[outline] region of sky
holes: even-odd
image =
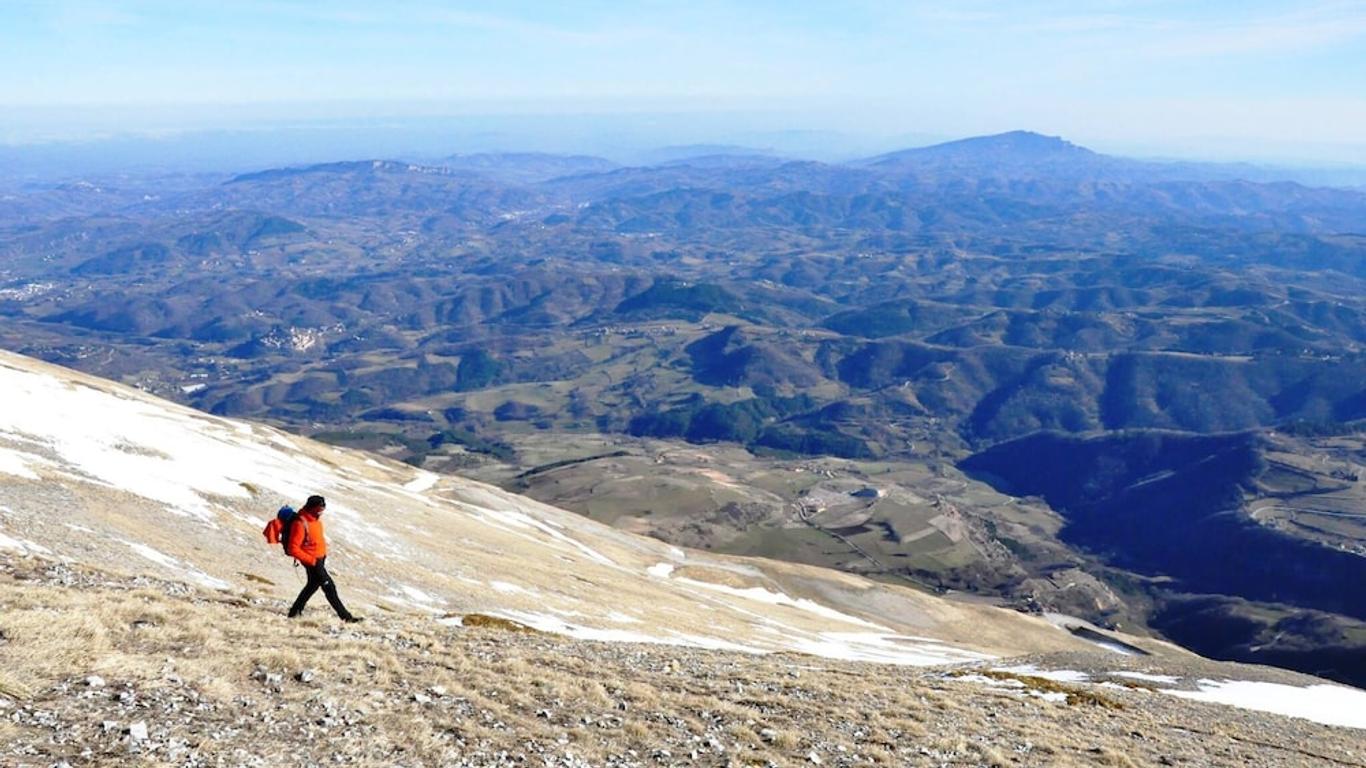
[[[0,0],[0,142],[9,144],[212,130],[258,130],[299,123],[496,117],[552,131],[558,118],[634,124],[642,142],[656,126],[659,142],[761,140],[791,130],[869,146],[1028,128],[1103,149],[1152,156],[1366,163],[1366,0],[1097,0],[927,1],[913,0],[698,0],[441,2],[422,0],[304,2],[293,0]]]

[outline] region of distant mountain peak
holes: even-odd
[[[1016,130],[998,134],[972,137],[929,146],[903,150],[871,158],[866,164],[877,166],[946,162],[957,163],[974,162],[1011,163],[1028,165],[1057,162],[1094,161],[1104,156],[1057,136],[1051,136],[1025,130]]]
[[[964,148],[1004,150],[1024,154],[1044,154],[1059,153],[1083,155],[1095,155],[1096,153],[1057,136],[1051,136],[1025,130],[1015,130],[1003,133],[969,138],[933,146],[925,149],[943,149],[953,147]]]

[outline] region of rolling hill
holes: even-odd
[[[1196,579],[1152,560],[1162,543],[1081,535],[1060,495],[1020,496],[961,470],[969,456],[1009,455],[1045,430],[1121,455],[1132,440],[1253,433],[1256,456],[1273,454],[1328,488],[1319,468],[1360,475],[1366,351],[1366,195],[1268,180],[1246,168],[1153,163],[1103,155],[1062,139],[1015,131],[841,165],[748,155],[685,154],[654,165],[619,167],[589,158],[521,154],[458,156],[434,163],[368,160],[254,171],[232,178],[141,179],[20,189],[0,212],[0,346],[134,386],[218,416],[253,419],[333,443],[373,450],[426,471],[465,473],[617,526],[719,554],[775,556],[905,585],[911,583],[1164,635],[1213,655],[1272,660],[1309,671],[1339,674],[1314,651],[1356,647],[1349,615],[1291,573],[1286,590]],[[1332,504],[1299,490],[1289,470],[1232,484],[1278,543],[1291,540],[1355,553],[1363,538],[1348,509],[1357,489],[1337,491]],[[1190,457],[1173,475],[1199,478],[1200,455]],[[887,493],[874,501],[848,502],[864,487]],[[1161,586],[1176,578],[1195,591],[1178,595]],[[1290,502],[1264,512],[1273,493],[1291,493]]]

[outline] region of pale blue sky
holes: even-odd
[[[514,0],[507,2],[224,0],[0,0],[0,113],[0,138],[42,137],[43,131],[109,133],[353,116],[484,114],[746,113],[749,127],[816,129],[885,136],[918,134],[956,136],[1027,127],[1106,147],[1179,155],[1200,151],[1366,160],[1366,0],[1283,2],[1272,0],[1039,0],[942,2],[755,0],[748,2],[638,0],[630,3]]]

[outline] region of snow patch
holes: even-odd
[[[838,611],[811,600],[803,598],[793,598],[783,593],[770,591],[761,587],[740,588],[685,578],[676,578],[674,582],[723,593],[750,600],[775,605],[785,605],[829,619],[866,627],[884,633],[891,633],[889,628]]]
[[[824,632],[811,638],[795,638],[792,643],[792,649],[819,656],[846,660],[919,666],[923,666],[980,661],[992,658],[986,655],[935,644],[928,644],[895,634],[846,632]]]
[[[615,642],[669,643],[667,640],[637,632],[625,630],[596,628],[570,623],[551,615],[523,611],[505,610],[494,614],[517,622],[541,631],[573,637],[577,639]]]
[[[1072,683],[1081,683],[1089,681],[1090,677],[1087,673],[1070,670],[1045,670],[1029,664],[995,668],[996,671],[1026,676],[1036,677],[1057,682]]]
[[[668,578],[675,568],[674,565],[667,563],[659,563],[646,569],[647,574],[653,577],[660,578]]]
[[[715,650],[729,651],[763,655],[770,652],[760,648],[712,637],[675,632],[668,638],[662,641],[667,643]]]
[[[415,587],[405,584],[400,584],[399,590],[408,597],[420,603],[435,604],[440,602],[437,598]]]
[[[1119,641],[1113,641],[1105,638],[1083,637],[1082,638],[1103,649],[1120,655],[1129,656],[1138,656],[1139,654],[1135,650]]]
[[[1163,690],[1162,693],[1192,700],[1219,703],[1240,708],[1302,718],[1323,724],[1366,729],[1366,691],[1330,684],[1322,684],[1300,687],[1276,683],[1251,681],[1200,679],[1198,683],[1199,691]]]
[[[146,545],[125,540],[121,542],[128,546],[141,556],[148,560],[167,568],[178,569],[180,564],[177,560]]]
[[[617,567],[615,562],[588,546],[570,537],[549,525],[515,509],[499,509],[467,502],[455,502],[473,513],[484,522],[497,526],[500,524],[514,528],[528,528],[542,532],[557,541],[569,545],[600,564]]]
[[[8,536],[0,532],[0,549],[16,550],[25,554],[52,554],[50,550],[33,542],[14,538]]]
[[[1022,689],[1026,686],[1022,681],[1014,679],[1002,679],[990,677],[975,673],[958,675],[955,679],[965,682],[969,682],[997,688]]]
[[[227,589],[231,586],[228,582],[212,577],[205,573],[159,551],[147,545],[126,540],[119,540],[137,554],[150,561],[204,586],[217,589]]]
[[[915,641],[908,645],[900,635],[886,635],[870,633],[822,633],[820,637],[781,644],[795,650],[835,659],[926,666],[990,659],[982,654],[938,646],[931,649]],[[587,640],[611,642],[649,642],[653,644],[687,646],[717,650],[735,650],[763,655],[771,650],[698,634],[672,633],[664,637],[630,630],[604,629],[567,622],[558,616],[528,611],[500,611],[495,614],[541,631]],[[456,623],[456,620],[447,619],[442,623]]]
[[[1154,674],[1141,672],[1127,671],[1118,671],[1113,674],[1120,677],[1149,682],[1172,684],[1178,683],[1180,678],[1170,675]]]
[[[389,594],[385,599],[391,602],[426,613],[440,613],[440,606],[442,602],[437,598],[415,587],[405,584],[398,584],[391,587]]]
[[[726,650],[762,654],[764,650],[712,637],[677,633],[664,637],[656,636],[628,630],[596,628],[567,622],[555,616],[524,611],[506,610],[494,614],[526,625],[541,631],[573,637],[577,639],[610,642],[632,642],[694,647],[715,650]]]
[[[962,681],[986,686],[1020,695],[1058,703],[1066,702],[1069,693],[1058,691],[1043,691],[1032,689],[1020,680],[1008,678],[998,678],[975,673],[958,676],[955,678]]]
[[[404,489],[415,493],[421,493],[426,491],[433,487],[439,480],[439,476],[433,473],[427,472],[421,472],[418,476],[403,486]]]
[[[535,594],[535,592],[519,585],[504,581],[497,580],[489,582],[489,586],[496,591],[503,594]]]
[[[251,499],[246,483],[260,494],[289,498],[306,489],[340,489],[336,469],[311,458],[301,443],[276,430],[227,421],[178,406],[30,370],[0,357],[0,429],[0,438],[19,444],[34,444],[34,456],[19,452],[27,469],[38,463],[50,464],[55,473],[157,502],[173,513],[211,523],[221,514],[216,499]],[[380,557],[387,553],[406,554],[388,531],[369,523],[342,503],[329,505],[340,541],[366,547]],[[376,492],[383,485],[366,483],[362,489]],[[7,467],[19,462],[2,459]]]
[[[0,474],[6,474],[30,480],[37,480],[41,478],[29,468],[29,462],[36,462],[37,458],[27,454],[22,454],[8,449],[0,448]]]

